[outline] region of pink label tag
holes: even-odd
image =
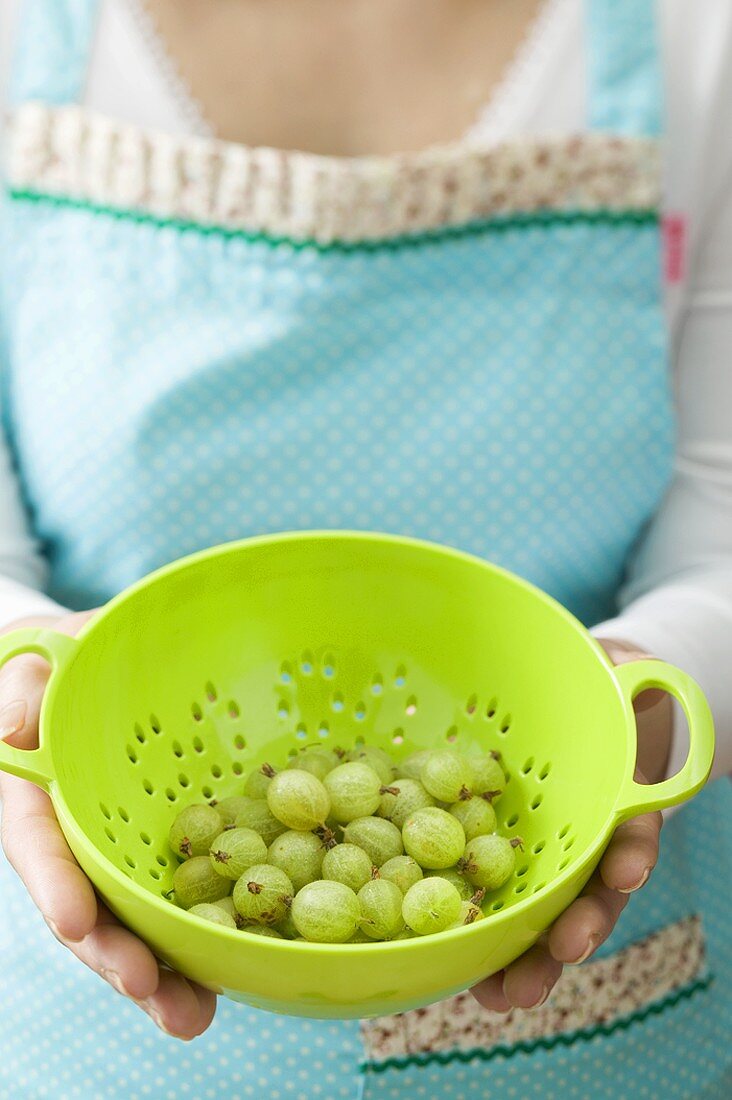
[[[679,214],[666,214],[662,220],[664,263],[664,274],[667,284],[677,284],[683,280],[685,272],[686,248],[686,235],[687,223],[685,217]]]

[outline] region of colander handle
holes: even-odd
[[[51,677],[66,663],[76,650],[78,642],[70,636],[44,628],[24,628],[0,636],[0,668],[13,657],[26,653],[36,653],[46,658],[52,666]],[[42,740],[36,750],[22,750],[9,745],[0,738],[0,770],[24,778],[47,790],[53,777],[53,770],[49,749]]]
[[[613,672],[629,704],[644,690],[654,688],[669,692],[680,702],[687,719],[689,730],[689,750],[685,763],[676,774],[656,784],[642,785],[633,779],[634,759],[630,764],[631,771],[626,778],[619,794],[616,810],[620,822],[639,814],[659,810],[678,804],[690,798],[701,789],[710,774],[714,753],[714,732],[711,712],[701,688],[692,678],[674,666],[658,660],[649,659],[630,662],[614,667]]]

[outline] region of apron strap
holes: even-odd
[[[10,84],[10,102],[15,105],[32,99],[55,105],[60,105],[78,102],[82,98],[87,75],[88,63],[100,0],[23,0],[20,12],[13,67]]]
[[[663,86],[656,14],[656,0],[585,0],[588,74],[588,124],[590,128],[634,136],[658,136],[662,129]]]

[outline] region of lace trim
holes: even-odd
[[[123,0],[130,18],[148,53],[152,58],[165,85],[179,112],[182,119],[193,134],[212,138],[216,133],[207,118],[202,105],[194,95],[189,83],[183,76],[178,66],[166,47],[155,21],[144,0]]]
[[[533,87],[547,69],[551,60],[556,54],[557,44],[565,30],[564,17],[568,15],[567,0],[542,0],[542,6],[530,24],[503,77],[465,136],[466,141],[472,143],[494,144],[514,129],[516,116],[521,100]]]
[[[643,1011],[702,977],[705,969],[705,944],[700,918],[691,917],[673,924],[611,956],[566,970],[556,988],[544,1005],[530,1011],[513,1010],[502,1017],[486,1011],[466,992],[422,1009],[362,1022],[361,1029],[367,1060],[376,1069],[384,1061],[440,1052],[488,1052],[561,1035],[611,1026],[616,1022]]]
[[[389,157],[333,158],[146,131],[75,106],[54,107],[27,102],[11,116],[7,180],[13,189],[63,196],[101,206],[143,212],[153,216],[319,243],[377,240],[534,211],[654,210],[659,204],[659,148],[656,141],[594,133],[506,142],[492,148],[457,146],[434,147],[423,152]]]
[[[423,1067],[433,1064],[446,1065],[455,1062],[466,1064],[476,1060],[487,1062],[499,1057],[508,1059],[520,1054],[530,1054],[539,1049],[549,1051],[558,1046],[570,1048],[581,1042],[588,1042],[599,1036],[607,1036],[623,1031],[654,1016],[659,1016],[668,1010],[710,988],[715,980],[713,974],[708,974],[658,1001],[625,1017],[616,1019],[609,1023],[567,1033],[561,1033],[548,1037],[541,1037],[528,1041],[520,1041],[512,1045],[498,1045],[489,1049],[477,1048],[468,1050],[458,1049],[443,1052],[427,1053],[387,1059],[379,1062],[361,1061],[360,1074],[384,1073],[392,1069],[402,1070],[412,1066]]]

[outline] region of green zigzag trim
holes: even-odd
[[[658,223],[659,215],[656,209],[633,210],[559,211],[542,211],[518,214],[380,239],[356,241],[336,240],[327,244],[313,239],[298,239],[177,219],[158,216],[147,212],[96,204],[89,201],[31,190],[9,188],[9,194],[12,200],[52,205],[141,224],[233,240],[239,240],[276,247],[286,246],[296,250],[313,249],[322,253],[335,252],[339,253],[368,252],[387,250],[395,251],[407,247],[419,246],[524,228],[582,224],[595,225],[653,225]]]
[[[640,1022],[653,1015],[658,1016],[681,1001],[690,999],[695,993],[709,988],[714,979],[711,974],[670,994],[662,1000],[608,1024],[600,1024],[590,1028],[538,1038],[530,1041],[520,1041],[510,1046],[497,1046],[487,1050],[480,1048],[423,1053],[386,1059],[378,1062],[367,1060],[360,1062],[360,1074],[382,1073],[389,1069],[404,1069],[413,1066],[423,1066],[435,1063],[445,1065],[455,1061],[465,1063],[475,1060],[487,1062],[499,1056],[508,1059],[520,1053],[527,1054],[539,1049],[548,1051],[558,1046],[570,1047],[580,1042],[626,1030],[634,1023]]]

